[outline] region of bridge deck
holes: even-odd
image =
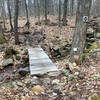
[[[30,70],[31,75],[39,74],[44,73],[50,72],[53,71],[58,71],[57,67],[55,66],[48,56],[43,50],[42,48],[32,48],[28,49],[29,54],[29,58]]]

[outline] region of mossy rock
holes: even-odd
[[[7,42],[8,41],[4,38],[3,38],[1,39],[0,40],[0,44],[3,44]]]
[[[91,47],[91,49],[97,49],[98,47],[97,43],[95,42],[94,42]]]
[[[91,43],[88,43],[86,47],[86,49],[90,49],[92,45]]]
[[[13,47],[10,47],[11,48],[7,48],[5,51],[4,56],[5,59],[12,58],[14,54],[15,55],[19,53],[17,50],[13,49]]]
[[[28,55],[28,50],[25,50],[24,53],[24,55]]]
[[[85,48],[84,53],[88,53],[90,50],[90,49]]]

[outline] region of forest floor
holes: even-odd
[[[9,22],[7,19],[6,24],[7,29],[6,29],[4,34],[7,40],[7,43],[0,45],[0,62],[4,59],[1,57],[6,55],[5,53],[9,54],[10,53],[5,51],[10,48],[12,48],[19,54],[13,54],[12,56],[10,55],[13,60],[13,65],[2,68],[2,66],[1,65],[0,72],[0,100],[92,100],[91,97],[92,95],[96,95],[98,99],[92,99],[95,100],[100,100],[100,98],[97,96],[100,95],[100,52],[98,52],[86,53],[84,62],[81,65],[77,66],[72,64],[77,70],[78,71],[74,71],[70,68],[68,59],[70,54],[69,51],[72,40],[73,32],[74,34],[75,24],[75,17],[72,18],[68,17],[68,25],[66,26],[61,26],[61,28],[60,28],[56,25],[57,21],[57,17],[53,16],[49,16],[50,21],[48,25],[44,25],[44,23],[42,20],[42,25],[36,25],[37,18],[35,18],[31,17],[30,20],[31,24],[29,29],[25,26],[26,20],[27,19],[19,17],[19,33],[20,45],[15,45],[14,40],[14,33],[9,31],[10,29]],[[32,76],[28,73],[24,75],[22,74],[24,73],[19,73],[22,67],[22,70],[23,68],[25,73],[26,69],[24,68],[29,67],[28,60],[27,48],[32,47],[37,47],[39,44],[45,51],[53,61],[59,70],[59,72],[55,73],[51,72],[45,75]],[[97,44],[100,45],[100,39],[96,39]],[[32,84],[32,78],[34,82],[35,85]],[[5,57],[7,60],[9,57],[8,58]]]

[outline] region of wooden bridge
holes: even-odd
[[[28,49],[29,57],[30,71],[31,75],[42,74],[53,71],[58,71],[57,67],[55,66],[48,56],[44,51],[42,48],[30,48]]]

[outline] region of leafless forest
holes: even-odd
[[[0,0],[0,100],[100,100],[100,0]],[[58,69],[55,71],[53,70]]]

